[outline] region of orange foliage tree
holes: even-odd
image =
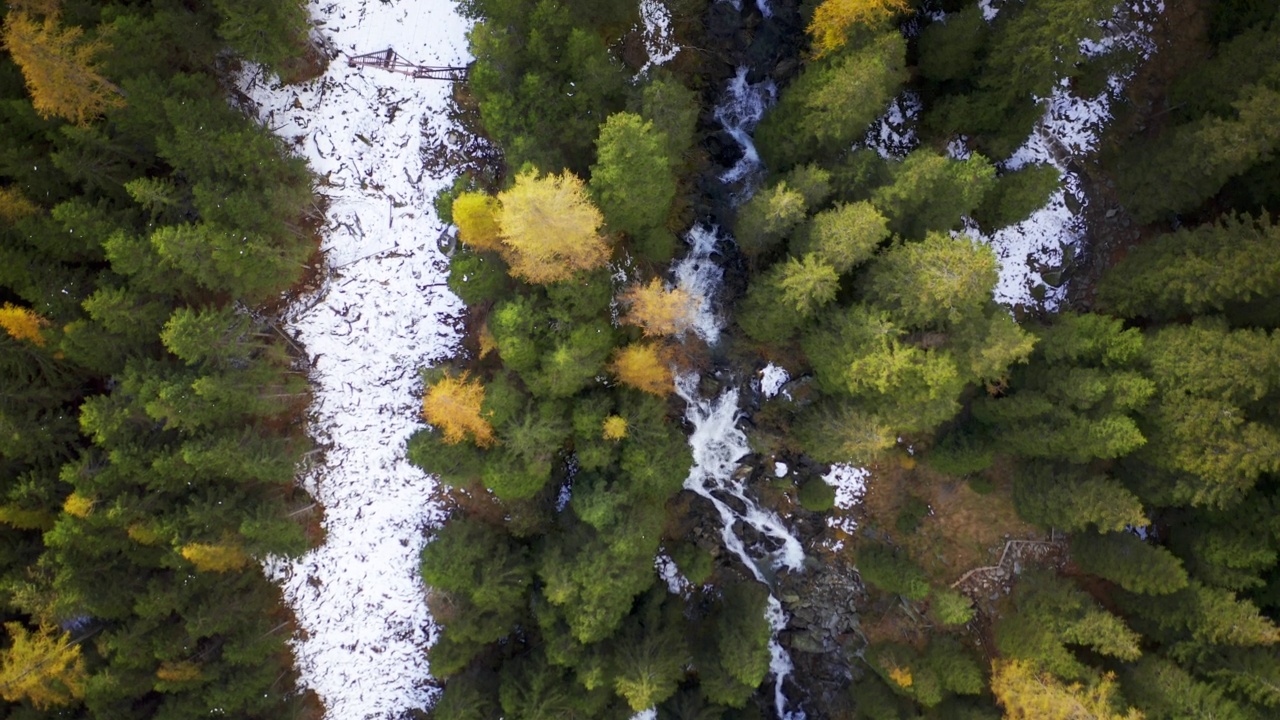
[[[0,309],[0,325],[13,339],[29,341],[38,346],[45,346],[46,340],[42,333],[42,328],[48,325],[47,321],[30,309],[14,305],[6,302]]]
[[[604,218],[591,201],[580,178],[567,171],[561,175],[550,175],[539,178],[533,171],[519,175],[512,187],[499,195],[500,209],[498,215],[502,239],[507,247],[506,258],[513,274],[530,282],[542,284],[568,279],[576,272],[598,268],[607,263],[611,247],[599,232]]]
[[[12,10],[6,17],[3,30],[3,45],[23,73],[36,111],[44,118],[60,117],[83,126],[110,108],[123,106],[124,102],[118,89],[99,74],[96,57],[110,46],[100,38],[86,40],[82,28],[61,26],[56,13],[39,20],[26,11]]]
[[[476,445],[487,448],[495,443],[493,427],[484,416],[482,408],[486,390],[479,381],[468,381],[467,374],[458,377],[446,377],[433,384],[426,392],[423,402],[423,415],[427,422],[440,429],[447,444],[458,444],[470,434]]]
[[[633,343],[617,351],[609,369],[622,383],[642,391],[661,396],[669,394],[673,388],[673,379],[669,364],[658,345],[651,343]]]
[[[900,12],[907,12],[910,8],[910,2],[906,0],[825,0],[816,9],[807,31],[811,37],[815,57],[820,58],[841,48],[847,40],[848,31],[854,24],[873,25],[887,19]]]
[[[692,324],[695,307],[695,299],[686,291],[679,289],[665,290],[660,279],[654,278],[646,285],[634,285],[621,296],[622,302],[630,307],[628,313],[622,318],[623,322],[641,327],[646,336],[659,336],[680,334]]]

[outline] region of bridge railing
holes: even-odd
[[[466,68],[453,66],[428,66],[416,64],[400,55],[392,47],[385,50],[348,57],[348,67],[373,67],[405,75],[417,79],[424,79],[457,82],[465,79]]]

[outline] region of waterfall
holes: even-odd
[[[766,80],[760,83],[752,84],[747,81],[748,67],[739,66],[734,77],[727,87],[721,103],[714,109],[714,117],[743,149],[743,157],[731,168],[720,175],[720,180],[726,184],[732,184],[754,176],[761,171],[761,163],[750,133],[763,116],[766,109],[776,100],[777,90],[772,80]]]
[[[733,476],[740,459],[750,452],[745,435],[738,427],[738,391],[735,387],[725,391],[715,400],[707,400],[697,396],[698,376],[691,373],[678,376],[676,383],[677,394],[687,402],[686,418],[694,428],[689,440],[695,463],[683,486],[712,503],[722,520],[721,535],[726,548],[737,556],[758,581],[770,587],[766,616],[773,632],[769,642],[770,669],[774,679],[774,698],[776,711],[782,720],[804,720],[803,712],[789,712],[783,686],[794,667],[789,655],[777,640],[778,633],[786,627],[788,618],[779,601],[772,593],[772,574],[777,569],[802,570],[804,553],[799,541],[776,515],[763,509],[745,494],[743,482]],[[765,546],[749,548],[733,528],[739,521],[749,525],[767,540]]]
[[[745,434],[738,428],[738,389],[727,389],[713,401],[697,396],[698,376],[691,373],[677,376],[676,393],[687,402],[686,418],[695,429],[689,439],[695,463],[683,486],[707,499],[715,506],[723,522],[721,534],[727,548],[736,555],[760,582],[770,585],[772,571],[783,568],[797,572],[803,568],[804,553],[799,541],[777,515],[765,510],[746,495],[743,481],[733,477],[739,460],[750,452]],[[760,555],[752,557],[742,538],[735,533],[734,524],[744,522],[765,537],[770,547],[750,548]]]
[[[795,666],[777,638],[789,620],[779,600],[773,595],[773,577],[778,570],[802,571],[805,556],[800,541],[777,515],[765,509],[747,495],[744,480],[734,477],[740,460],[750,452],[745,434],[739,429],[739,390],[733,386],[711,400],[698,395],[699,375],[690,372],[676,377],[676,392],[687,404],[685,417],[693,428],[689,440],[695,462],[683,487],[710,501],[722,522],[721,535],[724,544],[760,582],[770,589],[766,614],[772,633],[769,643],[775,709],[780,720],[805,720],[803,711],[790,711],[783,687]],[[753,84],[747,81],[748,68],[741,66],[729,83],[713,115],[741,147],[744,155],[718,178],[725,184],[744,182],[743,194],[749,196],[763,169],[750,134],[778,93],[772,80]],[[722,321],[715,312],[712,301],[723,280],[723,270],[712,259],[719,236],[717,227],[699,224],[688,232],[689,253],[672,267],[677,286],[699,299],[692,330],[710,345],[719,340]],[[750,546],[734,529],[740,523],[751,527],[763,540]],[[761,12],[769,18],[767,2],[760,0]]]

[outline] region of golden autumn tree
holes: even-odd
[[[673,378],[669,364],[658,345],[651,343],[633,343],[617,351],[609,369],[622,383],[642,391],[665,397],[673,388]]]
[[[195,566],[198,571],[222,573],[237,570],[244,567],[250,562],[250,558],[238,544],[232,541],[226,541],[218,543],[189,543],[182,546],[179,553]]]
[[[675,335],[687,330],[693,322],[696,302],[691,294],[679,288],[666,290],[659,278],[654,278],[646,285],[637,284],[624,292],[620,299],[629,308],[622,321],[642,328],[646,336]]]
[[[575,272],[602,267],[610,256],[610,245],[600,233],[604,218],[591,201],[580,178],[567,171],[563,174],[539,177],[533,171],[518,175],[513,186],[500,194],[499,226],[512,274],[533,283],[546,284],[570,278]]]
[[[910,10],[910,2],[906,0],[824,0],[816,9],[807,30],[811,38],[815,58],[820,58],[841,48],[847,40],[847,33],[855,24],[870,25],[878,24],[896,14]]]
[[[86,673],[79,645],[72,642],[69,633],[42,627],[38,632],[32,632],[20,623],[12,622],[4,624],[11,638],[11,646],[0,654],[0,694],[6,701],[16,703],[26,699],[39,710],[61,705],[67,705],[83,697]]]
[[[4,329],[10,337],[22,341],[28,341],[38,346],[45,346],[46,340],[41,330],[49,324],[46,320],[30,309],[6,303],[0,307],[0,328]]]
[[[453,222],[458,228],[459,239],[465,244],[477,250],[501,251],[503,247],[498,219],[498,215],[501,207],[496,198],[477,192],[465,192],[455,198],[452,207]]]
[[[170,660],[162,662],[156,673],[157,680],[167,683],[180,684],[195,681],[201,679],[203,675],[200,665],[188,660],[176,661]]]
[[[110,108],[123,106],[124,102],[119,90],[98,72],[99,67],[96,58],[110,46],[100,38],[86,39],[82,28],[62,26],[56,13],[50,14],[40,20],[24,10],[11,10],[6,17],[2,37],[4,46],[23,73],[35,109],[43,118],[59,117],[83,126]]]
[[[95,501],[91,498],[83,495],[77,492],[74,492],[66,498],[63,508],[65,512],[75,517],[84,518],[91,514],[95,505]]]
[[[888,669],[888,674],[891,680],[902,688],[910,688],[914,683],[913,675],[910,667],[894,665]]]
[[[1078,683],[1065,684],[1054,676],[1040,671],[1035,664],[1024,660],[994,660],[991,689],[997,700],[1005,709],[1005,720],[1143,720],[1143,714],[1134,708],[1118,709],[1121,700],[1113,673],[1107,673],[1088,686]]]
[[[0,187],[0,220],[7,224],[13,224],[26,217],[32,216],[38,212],[38,207],[23,195],[17,187]]]
[[[625,418],[617,415],[611,415],[606,417],[602,424],[602,435],[603,439],[614,441],[626,438],[628,434],[629,424]]]
[[[478,381],[468,381],[467,374],[457,377],[445,377],[429,387],[423,399],[423,415],[427,422],[441,430],[445,443],[457,444],[470,435],[477,446],[486,447],[493,445],[495,441],[493,428],[484,415],[482,407],[485,396],[485,387]]]

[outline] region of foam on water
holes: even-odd
[[[720,175],[720,180],[728,185],[756,176],[761,170],[761,161],[750,134],[763,116],[766,109],[777,99],[777,89],[772,79],[753,84],[747,81],[748,67],[740,66],[730,82],[720,103],[714,110],[714,117],[743,149],[743,155],[734,166]]]

